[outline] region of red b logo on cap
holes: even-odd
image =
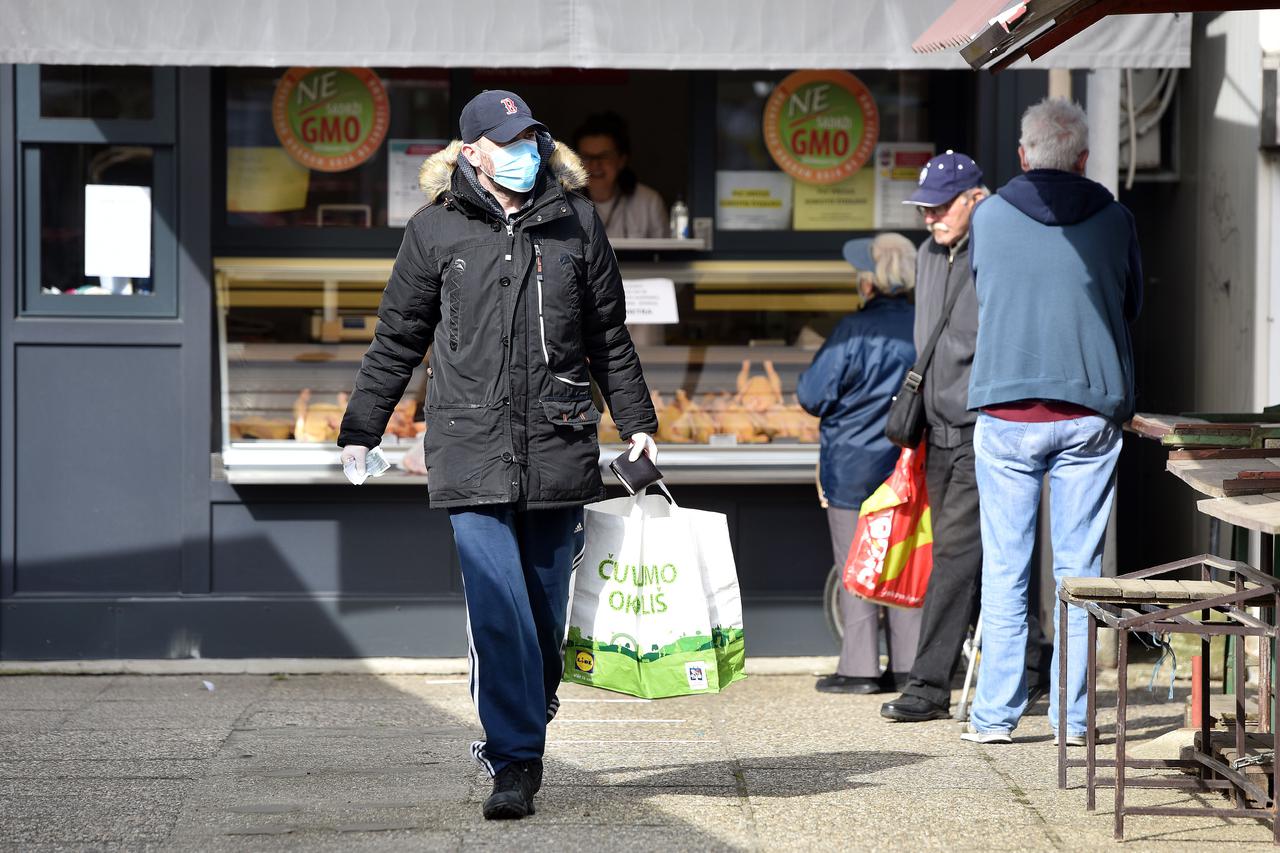
[[[517,113],[517,107],[514,101],[510,98],[504,98],[500,102],[504,107],[508,115],[513,115]]]

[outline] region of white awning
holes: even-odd
[[[948,7],[950,0],[467,0],[216,0],[5,0],[0,25],[0,63],[252,66],[555,67],[655,69],[968,68],[958,53],[917,54],[910,46]],[[1124,15],[1105,19],[1036,62],[1035,68],[1186,67],[1190,52],[1190,15]]]

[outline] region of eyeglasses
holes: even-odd
[[[616,160],[619,155],[617,151],[609,151],[597,154],[580,154],[580,158],[583,163],[587,165],[608,163]]]
[[[922,218],[931,217],[942,217],[948,214],[952,207],[962,198],[967,197],[962,193],[949,201],[939,205],[931,206],[917,206],[919,213]]]

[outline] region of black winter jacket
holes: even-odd
[[[626,328],[623,286],[615,257],[593,205],[577,192],[587,177],[574,153],[544,136],[544,164],[530,202],[507,222],[458,169],[459,141],[425,161],[419,179],[429,203],[411,218],[379,308],[375,338],[365,355],[342,424],[338,445],[376,446],[412,372],[432,344],[426,411],[425,453],[430,504],[436,507],[513,503],[524,509],[579,505],[603,498],[596,425],[601,417],[591,400],[590,379],[595,379],[624,439],[638,432],[656,433],[657,421],[635,348]]]

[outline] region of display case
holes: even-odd
[[[839,261],[623,260],[623,280],[670,280],[675,288],[678,323],[631,327],[660,420],[661,467],[672,482],[812,482],[817,458],[817,419],[805,413],[796,400],[797,379],[840,317],[860,307],[847,265]],[[392,265],[389,259],[236,258],[216,259],[222,447],[213,457],[213,476],[235,483],[341,482],[336,439],[347,396],[374,328],[376,310]],[[384,436],[383,449],[394,464],[409,452],[421,452],[422,410],[431,353],[415,372]],[[617,430],[605,409],[600,428],[602,464],[622,450]],[[422,483],[426,478],[407,474],[397,466],[376,484]]]

